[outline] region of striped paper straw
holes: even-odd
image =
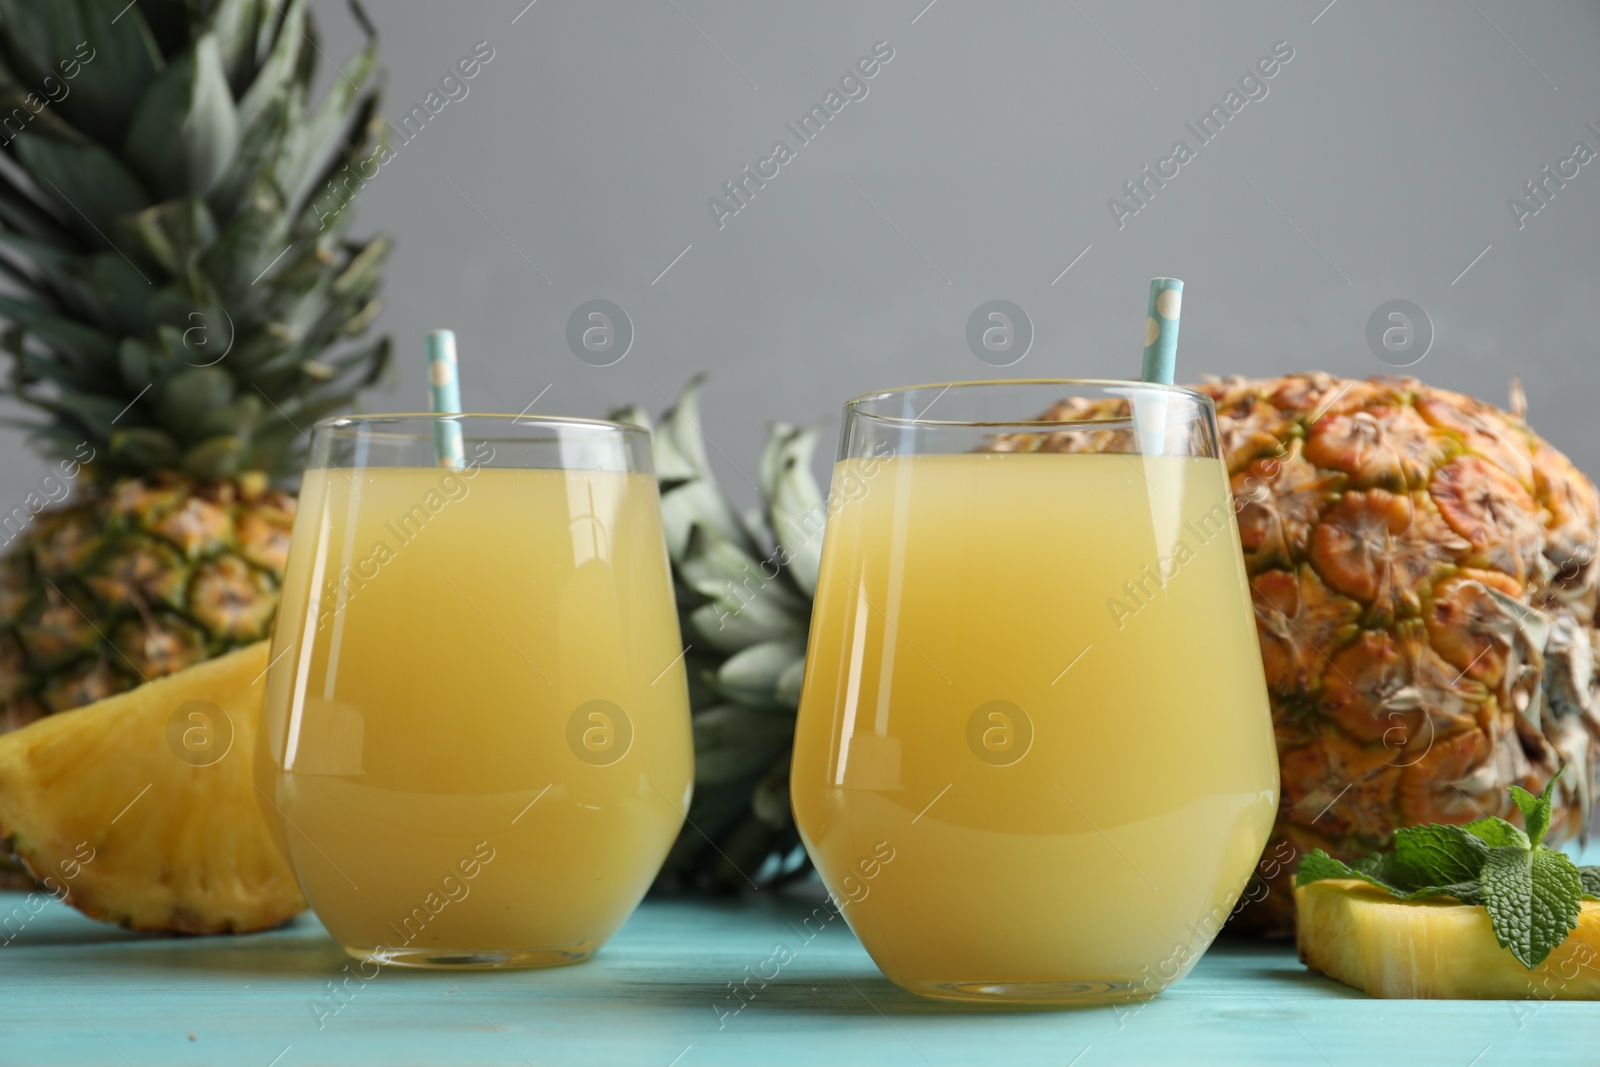
[[[426,339],[430,409],[435,415],[459,415],[461,411],[458,367],[454,332],[449,330],[437,330],[429,333]],[[434,428],[436,465],[460,469],[465,466],[462,431],[458,419],[438,419]]]

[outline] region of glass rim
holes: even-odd
[[[1028,379],[982,379],[921,384],[874,391],[856,396],[846,402],[843,409],[846,416],[911,426],[954,427],[1064,427],[1099,425],[1109,422],[1126,422],[1129,416],[1002,420],[939,419],[911,418],[872,411],[866,405],[873,401],[937,390],[940,396],[952,389],[981,387],[1028,386],[1123,388],[1142,390],[1168,395],[1199,403],[1203,408],[1213,405],[1212,397],[1200,390],[1185,386],[1130,380],[1083,378],[1032,378]],[[1071,399],[1070,393],[1062,392],[1062,399]]]
[[[463,420],[484,420],[494,424],[533,428],[569,428],[608,431],[650,436],[650,431],[644,427],[628,422],[580,417],[474,412],[445,413],[425,412],[395,412],[329,416],[314,422],[311,433],[356,433],[368,427],[379,427],[386,423],[414,422],[435,423]],[[426,431],[410,434],[399,431],[390,431],[393,436],[420,437]]]

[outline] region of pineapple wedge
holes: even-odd
[[[1313,882],[1295,889],[1299,957],[1308,967],[1376,997],[1422,999],[1600,999],[1600,903],[1584,900],[1576,930],[1537,967],[1529,970],[1497,943],[1487,909],[1438,898],[1401,902],[1383,890],[1362,881],[1332,879]]]
[[[75,710],[59,713],[0,737],[0,836],[46,889],[93,918],[140,930],[206,934],[254,931],[279,926],[307,907],[290,869],[271,836],[256,798],[252,770],[256,726],[264,696],[268,643],[261,642]]]

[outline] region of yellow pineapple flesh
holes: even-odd
[[[58,713],[0,737],[0,837],[44,887],[89,916],[135,929],[200,934],[255,931],[281,925],[306,907],[296,881],[264,821],[251,775],[255,737],[264,694],[268,643],[260,642],[75,710]]]
[[[1576,930],[1538,966],[1530,970],[1497,942],[1486,908],[1438,898],[1401,902],[1380,888],[1358,880],[1331,879],[1313,882],[1295,889],[1297,940],[1301,960],[1314,970],[1376,997],[1414,999],[1498,999],[1583,1000],[1600,999],[1600,902],[1583,900]]]

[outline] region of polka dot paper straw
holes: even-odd
[[[1158,385],[1170,385],[1174,383],[1176,354],[1183,282],[1179,279],[1158,277],[1151,280],[1146,325],[1141,381]],[[1139,431],[1141,452],[1146,455],[1159,455],[1165,451],[1165,426],[1168,411],[1167,396],[1151,395],[1136,402],[1136,422]]]
[[[447,330],[430,331],[426,339],[430,409],[436,415],[459,415],[461,411],[458,368],[454,332]],[[439,466],[459,468],[464,466],[463,438],[459,420],[441,419],[436,421],[434,429],[436,461]]]
[[[1170,385],[1174,383],[1176,350],[1179,331],[1179,320],[1183,282],[1173,278],[1156,278],[1151,280],[1143,360],[1142,380],[1149,383]]]

